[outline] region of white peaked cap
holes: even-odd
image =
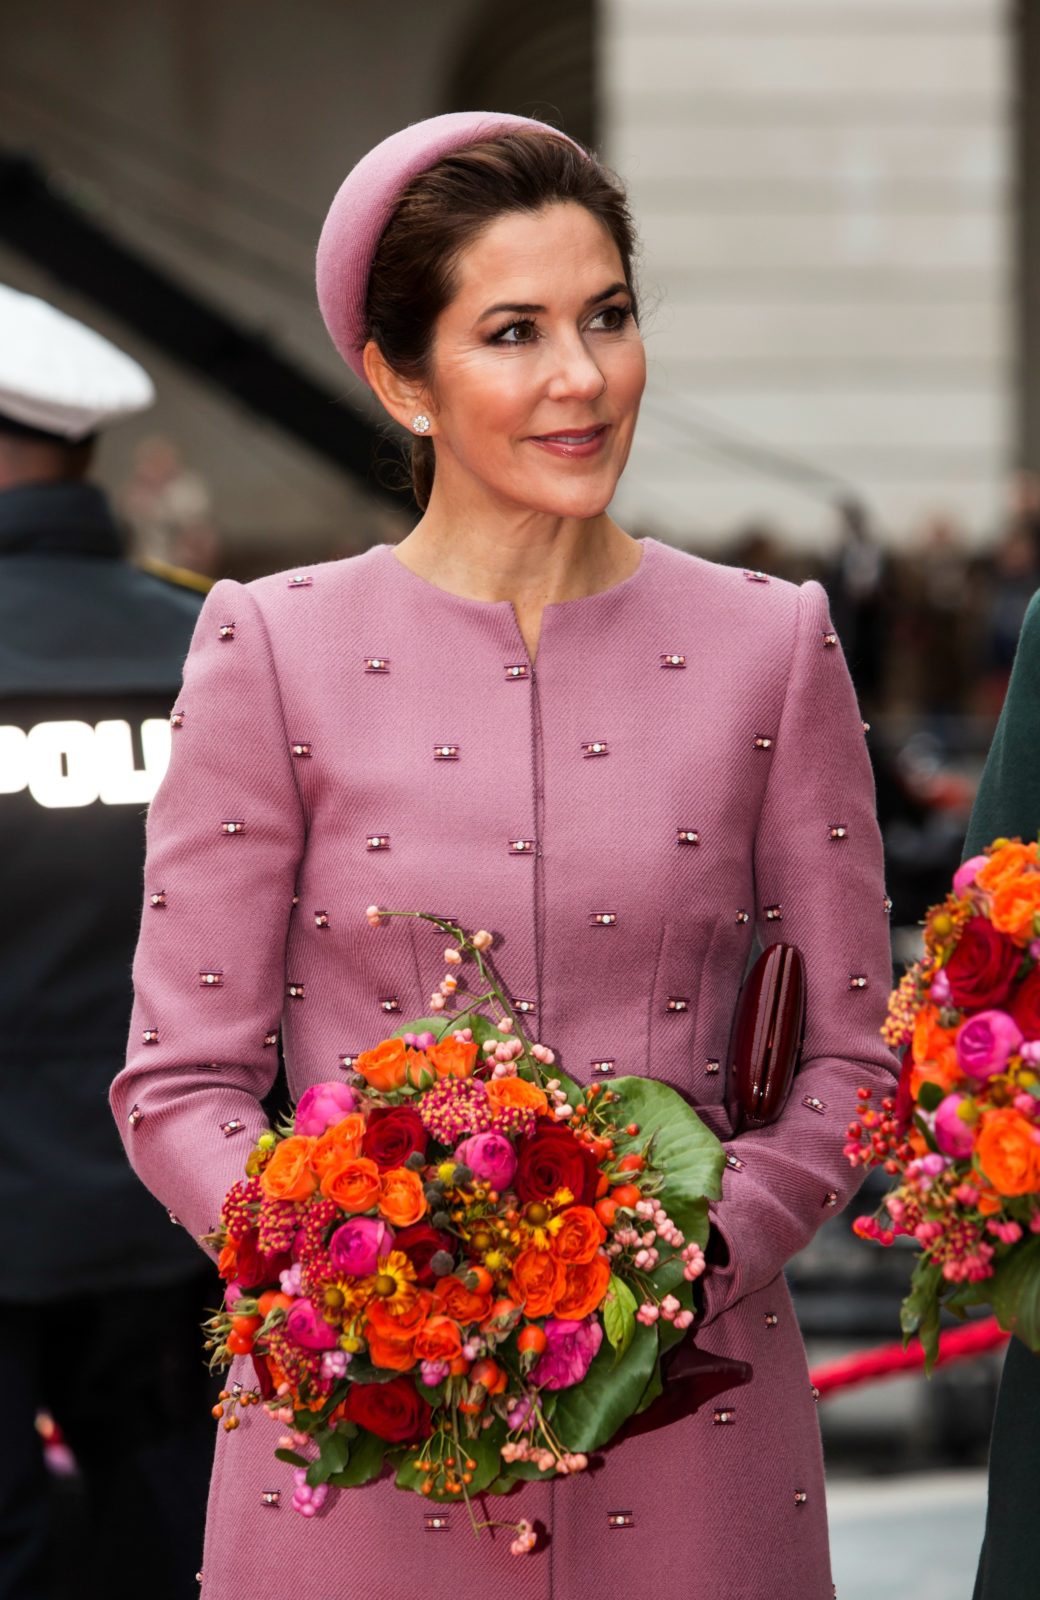
[[[43,300],[0,284],[0,416],[78,442],[112,421],[139,412],[152,404],[156,394],[150,377],[138,363],[98,333]]]

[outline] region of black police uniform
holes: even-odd
[[[138,570],[124,560],[120,533],[102,491],[79,481],[30,484],[0,492],[0,916],[3,956],[0,972],[0,1368],[6,1427],[0,1462],[0,1600],[41,1600],[60,1565],[48,1529],[47,1478],[32,1418],[41,1406],[57,1418],[82,1469],[89,1539],[75,1554],[77,1594],[177,1599],[195,1593],[212,1435],[199,1323],[218,1290],[200,1251],[140,1184],[126,1162],[107,1104],[107,1089],[124,1056],[131,1004],[131,968],[140,915],[145,813],[168,747],[169,716],[202,597]]]

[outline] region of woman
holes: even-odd
[[[973,1600],[1034,1600],[1037,1590],[1037,1564],[1034,1519],[1040,1484],[1040,1361],[1019,1339],[1012,1338],[1005,1358],[991,1441],[989,1493],[985,1536]],[[1036,595],[1026,613],[1006,699],[973,810],[965,846],[965,860],[1001,836],[1035,839],[1040,828],[1040,768],[1036,756],[1040,734],[1040,597]]]
[[[649,1072],[686,1091],[727,1144],[728,1162],[697,1345],[755,1368],[736,1397],[626,1440],[580,1477],[486,1502],[485,1517],[531,1520],[541,1532],[537,1553],[513,1560],[508,1530],[474,1540],[461,1507],[440,1519],[384,1481],[346,1493],[309,1525],[291,1513],[269,1421],[255,1409],[218,1442],[204,1561],[204,1599],[400,1600],[418,1589],[441,1600],[563,1600],[638,1589],[666,1600],[831,1600],[823,1473],[813,1396],[782,1267],[856,1187],[841,1146],[859,1083],[887,1092],[894,1064],[877,1036],[891,977],[881,854],[863,726],[822,592],[703,562],[652,539],[632,540],[606,513],[631,445],[645,374],[632,271],[632,226],[617,183],[578,146],[540,123],[478,112],[434,119],[391,137],[359,163],[336,197],[318,248],[319,299],[334,342],[395,420],[413,432],[420,523],[399,545],[246,585],[220,582],[208,598],[187,665],[168,776],[153,806],[131,1053],[112,1095],[136,1170],[195,1236],[210,1228],[262,1117],[280,1022],[292,1092],[343,1071],[352,1056],[425,1007],[441,972],[442,940],[407,918],[369,929],[366,905],[421,908],[495,930],[498,968],[514,999],[576,1080]],[[735,1000],[755,932],[799,944],[808,964],[809,1023],[798,1087],[776,1125],[732,1138],[723,1068]]]

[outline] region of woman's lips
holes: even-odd
[[[601,425],[595,428],[583,430],[562,430],[558,432],[541,436],[531,436],[531,441],[550,453],[566,458],[582,458],[595,455],[602,448],[607,432],[607,425]]]

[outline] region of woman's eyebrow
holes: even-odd
[[[505,313],[526,314],[544,313],[547,309],[544,305],[528,303],[498,303],[484,310],[477,319],[478,323],[493,315]],[[627,282],[619,281],[600,292],[589,297],[584,304],[583,309],[588,309],[620,292],[629,293]]]

